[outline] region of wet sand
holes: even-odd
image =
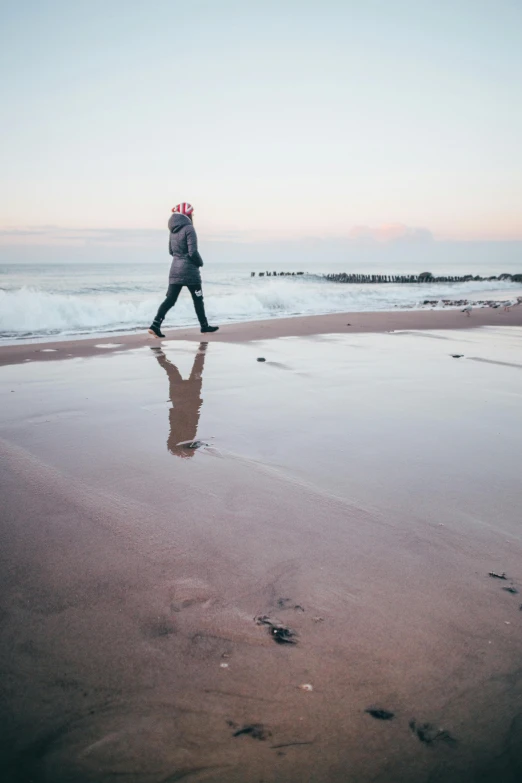
[[[193,344],[196,335],[63,361],[7,363],[0,370],[0,476],[2,501],[0,589],[2,726],[0,772],[6,781],[101,783],[119,778],[138,783],[184,780],[227,782],[403,782],[519,781],[522,774],[522,597],[522,588],[520,508],[522,333],[520,326],[447,331],[430,324],[430,331],[388,333],[312,333],[239,343],[232,339]],[[278,644],[261,616],[295,632],[294,644]],[[368,709],[394,713],[387,721],[371,715]],[[515,308],[501,323],[519,318]]]

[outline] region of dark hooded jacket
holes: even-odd
[[[169,241],[169,250],[172,260],[169,276],[169,284],[192,285],[201,285],[200,267],[203,266],[203,261],[198,251],[197,244],[197,235],[190,219],[185,215],[178,213],[173,213],[169,220],[168,225],[170,234]]]

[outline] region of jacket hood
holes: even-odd
[[[168,223],[168,227],[171,232],[175,233],[185,226],[191,224],[191,220],[187,216],[180,213],[173,213],[169,219]]]

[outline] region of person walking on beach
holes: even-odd
[[[169,252],[172,257],[172,261],[169,274],[169,284],[165,300],[161,304],[148,332],[159,338],[166,337],[161,331],[161,325],[168,311],[175,305],[182,288],[186,286],[190,291],[202,333],[208,333],[217,331],[219,327],[209,325],[206,317],[203,298],[200,269],[203,265],[203,261],[198,251],[197,242],[197,237],[193,224],[193,216],[194,210],[191,204],[183,202],[172,209],[172,214],[168,223],[169,233]]]

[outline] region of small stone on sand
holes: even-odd
[[[378,708],[369,708],[364,711],[374,718],[378,720],[390,720],[394,718],[394,713],[387,710],[382,709]]]

